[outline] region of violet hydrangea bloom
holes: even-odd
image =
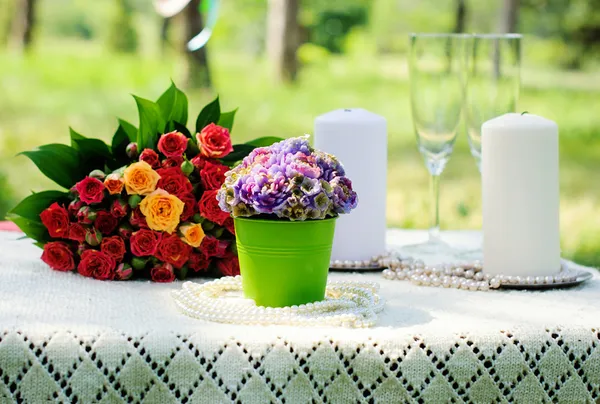
[[[342,165],[334,156],[313,149],[310,145],[307,136],[289,139],[276,143],[271,146],[258,148],[253,151],[236,167],[226,173],[225,181],[217,196],[220,208],[236,217],[244,217],[262,214],[290,220],[324,219],[349,212],[357,206],[358,199],[351,182],[345,175]]]

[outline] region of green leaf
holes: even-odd
[[[138,130],[135,126],[128,122],[122,119],[118,119],[119,124],[120,126],[127,135],[127,138],[128,136],[130,142],[136,142],[137,140]]]
[[[76,142],[74,141],[76,140],[85,139],[85,137],[77,132],[71,128],[69,128],[70,133],[71,145],[74,149],[79,150]]]
[[[176,131],[181,133],[188,138],[191,138],[192,136],[190,132],[187,128],[187,127],[177,122],[173,121],[169,121],[166,126],[165,131],[166,132]]]
[[[95,169],[104,170],[106,165],[114,166],[113,161],[113,157],[110,148],[102,140],[87,138],[76,132],[71,127],[70,129],[71,143],[73,148],[79,151],[81,165],[81,169],[88,173]]]
[[[162,112],[162,116],[166,122],[174,121],[185,126],[187,124],[188,116],[188,101],[186,96],[182,91],[177,88],[173,82],[171,82],[171,87],[161,95],[157,102]]]
[[[32,194],[24,199],[8,213],[10,214],[17,215],[29,220],[40,222],[40,213],[47,208],[54,202],[68,201],[68,194],[64,192],[51,190]]]
[[[137,137],[138,150],[142,150],[145,148],[149,148],[154,149],[157,142],[158,135],[162,133],[165,127],[166,123],[163,118],[161,110],[158,104],[146,99],[134,96],[138,108],[140,125]]]
[[[110,165],[111,170],[117,168],[130,162],[130,160],[126,152],[126,147],[131,141],[124,126],[120,123],[112,139],[111,147],[113,156],[115,162],[114,166]],[[137,129],[136,134],[137,136]]]
[[[267,137],[263,137],[255,139],[246,143],[247,145],[251,145],[255,147],[263,147],[270,146],[273,144],[284,140],[283,138],[277,137],[269,136]]]
[[[47,144],[39,147],[33,150],[19,153],[28,157],[40,170],[44,175],[62,187],[69,189],[78,181],[85,176],[85,171],[82,171],[80,164],[80,159],[78,151],[68,146],[60,144]]]
[[[16,215],[8,215],[8,219],[16,224],[26,236],[38,242],[35,244],[41,248],[42,248],[44,243],[50,240],[50,237],[46,228],[41,222],[29,220],[29,219]]]
[[[218,97],[203,108],[198,117],[196,121],[196,133],[201,132],[204,127],[211,123],[218,123],[221,115],[220,108],[219,97]]]
[[[241,160],[253,151],[256,147],[251,145],[245,144],[239,144],[233,146],[233,151],[226,156],[221,159],[222,162],[226,164],[229,163],[236,162],[239,160]]]
[[[220,114],[220,119],[219,117],[218,125],[219,125],[226,128],[231,132],[233,126],[235,115],[238,109],[239,108],[237,108],[233,110],[228,112],[224,112]]]

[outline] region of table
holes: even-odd
[[[206,323],[182,316],[176,309],[169,293],[181,287],[181,283],[157,284],[142,282],[103,282],[51,270],[39,260],[41,251],[15,233],[0,232],[0,401],[37,403],[49,401],[70,402],[220,403],[225,402],[262,403],[446,402],[505,403],[563,402],[574,403],[592,402],[600,397],[600,276],[596,273],[591,281],[574,289],[539,292],[515,291],[474,292],[450,289],[418,287],[406,282],[385,280],[377,274],[331,274],[332,279],[356,279],[378,281],[388,302],[377,327],[368,329],[267,327],[238,326]],[[424,232],[390,230],[388,236],[390,245],[413,243],[426,236]],[[453,242],[476,246],[477,233],[454,232],[443,235]]]

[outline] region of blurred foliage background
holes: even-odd
[[[188,88],[192,111],[218,93],[226,110],[240,107],[232,134],[238,141],[258,136],[292,136],[312,132],[313,120],[318,115],[337,108],[362,107],[387,117],[389,126],[389,158],[388,225],[410,228],[428,228],[428,174],[416,147],[409,107],[406,57],[408,32],[483,32],[514,31],[524,33],[522,87],[519,109],[551,118],[559,123],[561,155],[561,224],[563,255],[586,264],[600,267],[600,0],[239,0],[220,0],[220,16],[207,48],[193,54],[184,51],[185,40],[202,24],[201,1],[195,0],[180,14],[166,20],[156,13],[152,0],[0,0],[0,215],[30,191],[53,187],[26,158],[15,154],[48,142],[67,143],[69,125],[86,136],[109,139],[116,128],[116,115],[137,123],[136,108],[130,93],[153,99],[168,86],[170,79]],[[461,133],[441,183],[441,217],[443,229],[481,228],[480,176],[468,149],[465,133]],[[285,17],[283,28],[272,22]]]

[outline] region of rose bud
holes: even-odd
[[[118,229],[118,233],[123,239],[128,240],[131,236],[133,232],[133,228],[128,224],[124,223]]]
[[[119,264],[115,271],[115,279],[120,280],[126,280],[131,278],[133,274],[132,267],[128,264],[123,263]]]
[[[129,206],[133,209],[137,208],[142,199],[140,195],[134,194],[129,197],[128,202]]]
[[[184,175],[188,176],[192,173],[193,173],[195,167],[194,166],[190,161],[186,159],[181,165],[181,171],[182,171]]]
[[[121,218],[125,216],[126,216],[129,211],[129,204],[120,198],[119,198],[115,200],[114,200],[111,206],[111,210],[110,211],[113,216],[117,218]]]
[[[68,208],[69,214],[73,217],[77,217],[77,215],[80,209],[84,206],[84,202],[80,200],[74,200],[69,204]]]
[[[96,219],[97,215],[96,211],[92,210],[89,206],[82,206],[84,207],[80,208],[77,214],[77,219],[79,223],[84,224],[91,224]]]
[[[156,266],[151,269],[151,279],[155,282],[171,282],[175,280],[175,276],[173,266],[167,263],[165,263]]]
[[[102,181],[105,179],[106,175],[102,170],[96,169],[95,169],[88,175],[89,177],[98,179]]]
[[[206,162],[208,159],[207,158],[202,156],[203,155],[197,155],[197,156],[191,159],[190,162],[199,170],[201,170],[204,166]]]
[[[153,169],[161,168],[160,167],[160,160],[159,156],[154,150],[146,148],[142,152],[139,157],[139,161],[143,161],[150,165]]]
[[[97,246],[101,243],[102,239],[102,234],[98,230],[94,228],[89,228],[91,229],[87,229],[85,239],[88,244],[92,246]]]
[[[126,148],[126,153],[128,157],[132,159],[136,159],[138,156],[138,147],[137,143],[133,142],[132,142],[128,144]]]
[[[143,258],[137,257],[133,257],[131,261],[131,263],[134,269],[137,270],[143,270],[145,267],[148,261],[148,260]]]

